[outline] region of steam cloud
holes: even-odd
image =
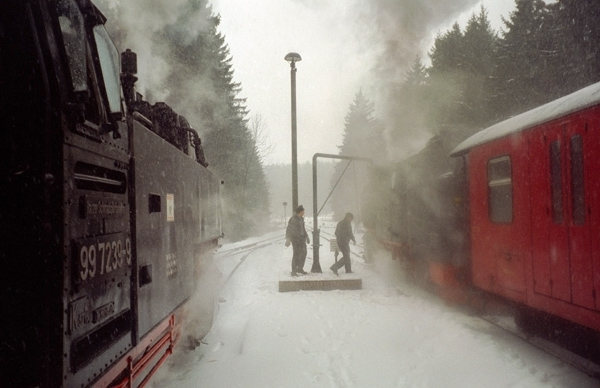
[[[432,33],[442,25],[455,20],[459,14],[473,7],[479,0],[373,0],[357,3],[359,24],[363,26],[369,41],[379,43],[380,54],[374,67],[375,72],[379,75],[384,85],[390,82],[397,82],[402,80],[406,71],[417,55],[422,55],[430,41]]]
[[[357,21],[368,42],[373,42],[377,50],[372,68],[373,86],[368,92],[372,94],[384,122],[388,160],[395,162],[420,149],[431,135],[421,124],[424,114],[417,109],[411,112],[411,117],[401,116],[407,114],[406,110],[398,110],[397,103],[403,103],[392,97],[396,88],[404,82],[406,73],[418,55],[425,59],[432,42],[432,36],[445,24],[449,24],[456,20],[460,14],[470,9],[477,4],[479,0],[373,0],[366,2],[359,1],[355,5],[357,12]]]
[[[212,99],[211,84],[196,74],[190,73],[185,64],[173,62],[169,54],[170,47],[160,40],[160,35],[166,31],[180,39],[184,44],[191,41],[208,28],[205,17],[212,12],[208,0],[174,0],[167,2],[163,0],[96,0],[97,5],[109,18],[108,27],[117,42],[119,49],[129,48],[138,53],[139,62],[138,89],[150,102],[165,101],[173,106],[177,111],[190,119],[193,127],[200,123],[198,101]],[[397,108],[386,105],[395,88],[404,81],[405,74],[418,55],[425,57],[433,36],[441,26],[449,24],[462,13],[477,4],[480,0],[343,0],[344,9],[350,10],[339,16],[347,19],[348,28],[352,29],[355,42],[363,49],[370,52],[370,62],[361,67],[368,70],[363,87],[369,99],[374,101],[389,133],[393,129],[397,131],[407,117],[398,117]],[[414,148],[423,142],[428,133],[423,133],[422,128],[413,128],[403,138],[403,145],[398,145],[388,137],[388,142],[391,146],[387,156],[402,154],[402,147]],[[316,11],[323,10],[324,6],[319,0],[292,0]],[[187,81],[173,85],[172,74],[186,74]],[[256,11],[260,14],[260,2],[257,2]],[[264,15],[264,17],[277,17],[277,15]],[[418,123],[418,119],[408,119]],[[415,141],[417,145],[410,146]]]
[[[200,74],[187,64],[199,61],[194,52],[184,53],[189,59],[183,63],[173,59],[172,46],[163,39],[165,34],[185,45],[196,39],[210,27],[206,17],[213,12],[206,0],[171,0],[167,2],[160,0],[95,0],[95,4],[108,18],[107,27],[119,50],[124,51],[127,47],[138,54],[138,80],[135,88],[151,103],[162,101],[166,102],[178,112],[188,118],[191,125],[203,135],[200,125],[200,102],[215,99],[211,81],[204,79],[204,75]]]

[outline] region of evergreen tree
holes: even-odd
[[[495,108],[492,104],[490,98],[493,94],[493,78],[498,57],[498,38],[490,23],[486,9],[482,6],[479,14],[473,14],[470,19],[465,30],[463,41],[463,48],[465,62],[463,68],[466,76],[464,80],[463,91],[463,122],[466,126],[477,129],[488,125],[491,121],[495,121],[494,112]]]
[[[547,81],[550,67],[556,54],[556,48],[552,46],[551,31],[553,23],[543,0],[516,0],[516,10],[510,14],[509,20],[503,20],[506,28],[500,43],[497,73],[498,86],[497,105],[503,116],[513,115],[539,105],[550,98],[546,91],[542,91],[541,85],[553,85]]]
[[[419,88],[424,86],[427,82],[427,70],[424,64],[423,64],[421,56],[417,55],[411,67],[407,72],[405,78],[405,86],[415,88]]]
[[[547,5],[541,0],[516,0],[516,9],[505,22],[506,28],[501,43],[497,72],[498,86],[497,105],[501,108],[504,116],[511,115],[530,109],[565,95],[600,80],[600,57],[598,52],[600,47],[600,29],[596,28],[597,17],[600,13],[600,2],[593,0],[563,0]]]
[[[203,120],[210,130],[205,136],[205,150],[207,158],[214,167],[216,173],[225,179],[225,186],[223,192],[225,226],[230,225],[229,236],[235,239],[245,238],[262,229],[268,222],[269,209],[267,184],[255,140],[248,127],[246,118],[247,112],[243,100],[236,97],[241,85],[233,82],[233,72],[230,55],[223,36],[216,32],[216,24],[207,55],[216,59],[210,73],[217,96],[216,102],[211,99],[203,101],[205,108]]]
[[[455,75],[461,72],[465,61],[465,54],[463,51],[463,40],[464,36],[459,24],[455,23],[449,31],[442,35],[438,33],[434,42],[434,45],[430,51],[429,55],[431,60],[431,73],[445,73],[449,75]]]
[[[218,32],[220,17],[213,14],[206,0],[188,0],[175,7],[168,8],[170,15],[149,15],[160,18],[161,23],[147,23],[140,14],[156,12],[151,8],[135,1],[121,2],[106,8],[113,19],[108,25],[112,35],[135,51],[138,39],[129,38],[128,31],[139,29],[149,31],[144,36],[149,41],[139,49],[152,55],[145,58],[138,55],[138,60],[150,63],[157,69],[151,73],[156,78],[145,93],[148,100],[161,99],[187,118],[190,123],[200,133],[209,168],[225,182],[222,192],[223,206],[223,227],[227,238],[241,239],[260,232],[262,227],[268,224],[269,213],[268,188],[256,141],[248,127],[245,100],[237,97],[241,89],[240,84],[233,81],[233,69],[232,60],[224,36]]]
[[[373,117],[374,111],[374,104],[367,99],[360,90],[356,95],[345,118],[345,130],[342,144],[339,148],[339,154],[345,156],[368,158],[376,161],[383,157],[385,146],[383,138],[383,131],[381,123]],[[341,219],[346,212],[354,213],[356,220],[360,220],[360,200],[366,179],[368,163],[357,161],[341,160],[336,165],[330,182],[333,190],[332,199],[332,208],[336,219]]]
[[[438,35],[430,52],[432,65],[429,70],[432,101],[430,110],[436,113],[430,125],[439,133],[449,130],[454,131],[458,128],[478,128],[489,123],[493,108],[490,98],[494,85],[492,81],[497,57],[497,51],[498,39],[490,24],[486,9],[481,7],[480,13],[471,15],[463,34],[458,24],[454,24],[451,30],[443,35]]]
[[[600,2],[596,0],[563,0],[547,6],[555,16],[557,28],[555,29],[556,41],[560,42],[559,47],[563,65],[559,70],[558,75],[564,79],[561,90],[562,95],[569,93],[593,83],[600,81],[600,30],[597,26],[600,13]]]
[[[430,94],[429,79],[426,67],[424,66],[420,56],[417,56],[411,67],[405,74],[404,82],[391,89],[386,115],[390,126],[388,133],[390,141],[394,144],[401,144],[408,139],[423,137],[424,135],[429,133],[430,123],[430,103],[431,99]]]
[[[462,86],[465,79],[465,56],[463,44],[464,36],[458,23],[455,23],[451,29],[444,34],[438,34],[429,53],[432,66],[428,69],[430,86],[432,91],[432,99],[430,103],[430,108],[435,113],[430,119],[430,131],[437,133],[457,127],[461,122]]]

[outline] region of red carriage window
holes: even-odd
[[[581,135],[573,135],[570,140],[571,173],[573,222],[576,224],[581,225],[585,223],[585,207],[584,184],[583,147],[583,140]]]
[[[563,203],[562,180],[562,169],[561,160],[560,141],[557,140],[550,143],[550,165],[551,187],[552,213],[552,218],[554,223],[559,224],[563,223]]]
[[[488,165],[489,213],[491,221],[498,223],[511,223],[513,218],[512,174],[511,165],[511,160],[509,156],[504,156],[489,160]]]

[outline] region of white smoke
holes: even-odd
[[[177,112],[187,117],[194,128],[198,128],[199,115],[197,101],[213,98],[212,82],[205,80],[199,75],[188,71],[173,59],[169,52],[170,44],[157,38],[167,30],[172,36],[176,36],[181,45],[188,44],[211,27],[207,17],[213,13],[206,0],[171,0],[167,2],[160,0],[95,0],[96,6],[109,17],[106,26],[121,52],[128,48],[137,53],[138,63],[136,90],[151,102],[164,101],[172,105]],[[190,79],[185,90],[172,90],[167,79],[175,72],[184,74]],[[198,53],[188,53],[193,55]]]

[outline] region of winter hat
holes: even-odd
[[[305,210],[303,206],[301,205],[299,205],[296,209],[296,213],[299,213]]]

